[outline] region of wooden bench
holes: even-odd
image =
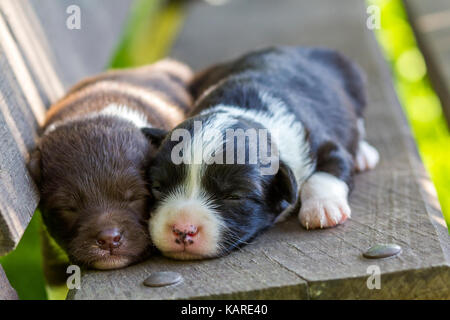
[[[434,189],[422,165],[409,129],[393,88],[390,73],[371,31],[366,28],[366,13],[364,2],[357,0],[342,0],[337,6],[334,0],[314,1],[287,0],[282,3],[268,0],[233,1],[221,6],[211,6],[200,2],[192,3],[188,10],[185,23],[174,45],[171,55],[199,69],[215,62],[236,56],[248,50],[267,45],[282,44],[327,46],[340,50],[360,63],[369,76],[369,106],[367,116],[368,139],[381,153],[381,162],[377,169],[357,176],[355,190],[351,197],[352,219],[341,226],[327,230],[307,231],[301,228],[295,217],[274,227],[247,246],[223,258],[203,261],[175,261],[156,256],[140,264],[116,271],[87,271],[82,274],[81,289],[69,291],[68,299],[183,299],[198,298],[249,299],[403,298],[450,298],[450,240]],[[79,74],[65,71],[63,67],[78,70],[78,65],[71,65],[72,59],[79,59],[87,67],[93,58],[84,50],[103,50],[103,41],[108,48],[107,33],[102,33],[102,46],[86,40],[85,45],[79,47],[63,36],[58,40],[56,35],[48,37],[44,56],[55,79],[63,79],[62,84],[49,86],[50,82],[39,77],[32,64],[27,62],[19,71],[11,70],[0,78],[0,93],[10,98],[4,102],[0,96],[0,122],[9,124],[8,130],[0,136],[10,144],[0,144],[1,177],[0,190],[0,233],[8,236],[0,238],[0,248],[5,252],[15,247],[35,208],[38,198],[24,165],[28,152],[34,145],[39,121],[46,106],[60,95],[67,84],[104,67],[99,61]],[[373,245],[386,242],[399,244],[404,250],[398,257],[381,260],[367,260],[360,254]],[[155,288],[144,287],[143,281],[153,271],[170,271],[180,272],[185,280],[174,286]],[[29,21],[41,22],[45,29],[40,31],[37,44],[46,43],[43,38],[58,30],[48,21],[49,15],[35,7],[38,18]],[[381,270],[381,289],[368,289],[367,282],[373,264]],[[0,2],[0,32],[17,32],[10,19],[6,28],[2,28],[6,2]],[[0,36],[0,64],[9,65],[12,55],[3,58],[4,40]],[[95,29],[80,30],[79,39],[92,36]],[[26,45],[16,35],[11,41],[23,51]],[[8,111],[17,109],[29,111],[8,119]],[[29,82],[17,78],[27,72],[31,73]],[[69,48],[61,48],[57,41],[64,41]],[[24,93],[26,86],[37,88]],[[28,137],[25,143],[16,136]],[[21,53],[22,60],[30,60]],[[50,53],[58,58],[48,58]],[[11,181],[5,188],[5,181]],[[37,109],[37,117],[32,111]]]

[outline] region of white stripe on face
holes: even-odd
[[[207,121],[200,131],[195,132],[191,140],[184,143],[184,150],[193,160],[191,164],[185,164],[186,170],[184,181],[171,193],[161,200],[161,204],[157,207],[149,221],[149,229],[153,243],[167,256],[178,259],[198,259],[216,256],[221,250],[220,240],[226,226],[219,213],[215,209],[215,205],[210,201],[210,197],[202,187],[202,181],[207,164],[203,162],[197,163],[194,159],[203,159],[204,153],[222,143],[213,139],[205,141],[202,136],[219,123],[212,121]],[[180,244],[177,237],[174,233],[174,228],[182,231],[193,225],[198,232],[192,239],[193,244]]]

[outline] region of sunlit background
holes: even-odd
[[[391,68],[397,93],[411,127],[423,161],[435,185],[447,225],[450,225],[450,135],[439,98],[435,94],[427,75],[427,69],[423,56],[418,48],[406,11],[401,0],[368,0],[368,4],[378,5],[381,9],[381,29],[376,31],[377,38],[384,51],[386,59],[391,63]]]
[[[450,136],[439,101],[430,84],[427,74],[427,69],[422,55],[417,46],[414,36],[401,0],[367,0],[368,5],[378,5],[381,9],[381,29],[375,32],[387,59],[390,63],[394,81],[398,95],[412,129],[425,165],[436,187],[447,224],[450,224],[450,160]],[[165,55],[170,48],[183,19],[185,2],[181,0],[166,2],[147,0],[136,0],[121,42],[111,57],[110,67],[122,67],[139,65],[152,62]],[[20,299],[47,299],[42,271],[39,238],[40,214],[36,213],[17,249],[6,257],[0,258],[1,263],[11,283],[17,289]],[[55,297],[64,299],[64,294]]]

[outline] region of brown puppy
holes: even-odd
[[[154,64],[134,69],[108,72],[86,80],[73,87],[66,96],[50,108],[44,128],[44,133],[29,163],[30,170],[41,192],[40,208],[47,231],[66,252],[71,262],[86,267],[101,269],[120,268],[141,260],[149,254],[151,246],[147,225],[149,206],[151,201],[143,175],[143,170],[148,159],[152,157],[156,149],[141,132],[141,128],[151,126],[156,131],[170,129],[183,120],[191,105],[191,98],[185,88],[193,73],[187,66],[172,60],[164,60]]]

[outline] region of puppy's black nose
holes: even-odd
[[[119,230],[114,228],[115,229],[111,229],[105,230],[99,233],[97,237],[97,243],[100,248],[104,250],[110,250],[114,248],[118,248],[121,245],[122,235]]]

